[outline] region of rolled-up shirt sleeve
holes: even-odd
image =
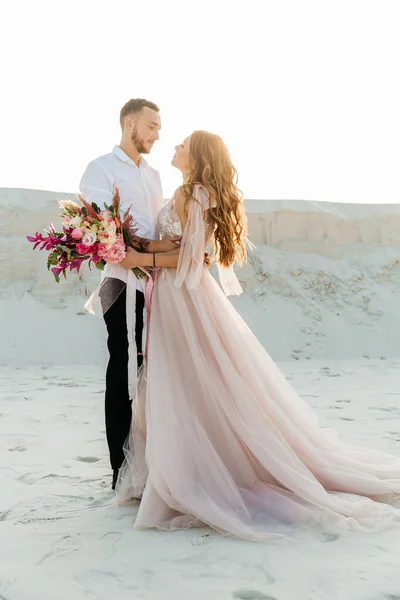
[[[100,162],[95,160],[88,165],[82,177],[79,187],[81,194],[86,201],[90,203],[95,202],[102,210],[104,207],[104,203],[111,204],[114,192],[114,180],[111,173],[108,173],[104,167]]]

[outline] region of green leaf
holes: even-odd
[[[83,215],[83,216],[87,217],[87,211],[86,207],[83,206],[81,209],[81,211]]]
[[[47,262],[47,269],[50,270],[50,268],[53,264],[54,266],[58,264],[58,252],[54,252],[54,251],[48,255]]]
[[[48,256],[47,265],[48,271],[52,265],[55,266],[58,264],[58,256],[55,254],[51,254]]]
[[[103,270],[104,268],[104,263],[100,261],[101,262],[99,262],[95,265],[98,270]]]
[[[91,204],[95,211],[99,214],[101,211],[97,204],[95,202],[91,202],[93,203]]]
[[[106,205],[108,204],[104,202],[105,211],[106,210],[110,210],[108,205]]]

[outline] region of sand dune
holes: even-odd
[[[400,329],[400,207],[396,205],[351,205],[297,201],[249,201],[245,203],[249,216],[250,236],[256,247],[246,267],[237,272],[247,292],[234,303],[275,359],[286,360],[293,358],[356,358],[400,355],[400,338],[397,333]],[[24,236],[44,227],[51,221],[58,222],[57,199],[75,196],[71,194],[22,190],[0,189],[0,218],[1,225],[0,250],[2,275],[0,289],[1,325],[5,341],[1,346],[0,362],[13,365],[70,363],[103,364],[106,357],[103,326],[100,321],[84,313],[83,306],[85,299],[98,284],[100,273],[84,269],[81,276],[74,275],[57,285],[45,267],[45,255],[31,249]],[[74,343],[74,353],[70,351],[71,339]],[[50,334],[57,335],[57,344]]]

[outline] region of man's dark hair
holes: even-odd
[[[120,123],[122,130],[124,126],[124,121],[127,116],[131,114],[140,112],[145,106],[157,112],[161,112],[159,108],[155,103],[140,98],[138,99],[131,99],[125,104],[121,110],[120,115]]]

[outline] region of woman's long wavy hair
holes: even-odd
[[[213,256],[222,265],[228,267],[236,261],[241,265],[246,258],[247,234],[247,221],[244,210],[242,194],[237,187],[237,172],[232,163],[228,149],[220,137],[206,131],[195,131],[191,136],[189,158],[190,171],[181,189],[186,198],[185,205],[185,212],[187,212],[189,200],[192,196],[194,184],[199,183],[208,191],[210,198],[210,219],[214,235],[214,249]],[[216,200],[216,207],[211,207],[212,200]]]

